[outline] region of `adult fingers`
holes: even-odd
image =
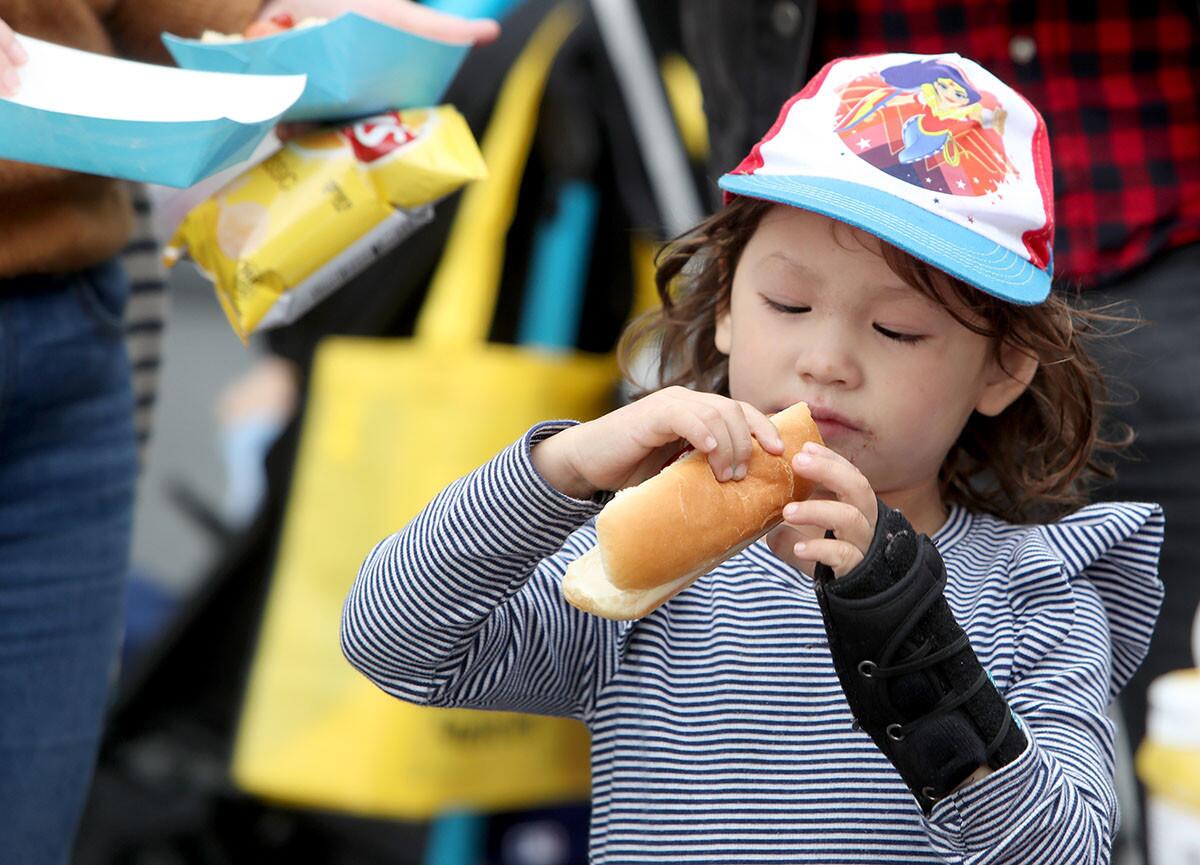
[[[308,122],[297,122],[293,123],[281,123],[276,126],[275,131],[277,137],[281,143],[285,143],[290,140],[307,134],[320,128],[320,124]]]
[[[28,57],[24,49],[17,40],[15,34],[7,23],[0,19],[0,96],[12,96],[16,94],[20,85],[20,78],[15,68],[27,62]]]
[[[387,23],[418,35],[444,42],[464,44],[487,44],[499,37],[500,25],[492,19],[469,19],[441,12],[412,2],[396,3],[388,13]]]

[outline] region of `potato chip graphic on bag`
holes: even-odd
[[[481,155],[464,118],[449,105],[435,108],[395,112],[367,119],[343,129],[322,129],[291,140],[263,162],[247,170],[188,213],[163,255],[169,267],[186,253],[214,283],[218,298],[235,331],[244,342],[254,331],[289,324],[433,217],[430,204],[487,173]]]

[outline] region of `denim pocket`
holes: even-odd
[[[125,330],[124,315],[130,289],[129,283],[123,268],[114,260],[81,272],[76,281],[76,289],[84,308],[101,332],[113,337],[123,337]]]

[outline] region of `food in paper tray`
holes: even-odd
[[[265,37],[292,30],[316,26],[326,23],[328,18],[308,17],[297,22],[290,13],[280,13],[267,19],[257,20],[248,25],[241,34],[227,34],[211,30],[205,30],[201,37],[201,42],[212,43],[229,43]]]
[[[341,129],[324,129],[291,140],[267,160],[244,172],[187,214],[163,256],[169,267],[186,253],[214,282],[218,298],[235,331],[244,341],[255,331],[290,323],[433,217],[430,204],[487,173],[481,155],[465,119],[450,105],[382,114]]]

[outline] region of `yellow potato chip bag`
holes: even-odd
[[[171,267],[186,253],[214,282],[218,298],[234,330],[244,342],[256,330],[290,323],[432,217],[430,203],[487,174],[482,157],[464,118],[450,105],[378,115],[339,130],[321,130],[292,140],[263,162],[248,169],[187,214],[163,255]]]

